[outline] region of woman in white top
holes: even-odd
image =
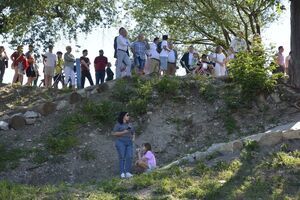
[[[215,67],[214,72],[215,70],[215,75],[216,77],[225,76],[226,72],[226,65],[225,67],[226,60],[226,56],[222,53],[222,49],[223,50],[221,46],[217,46],[215,52],[210,55],[210,59],[214,62],[215,62]]]

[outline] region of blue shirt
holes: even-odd
[[[132,44],[133,52],[134,53],[136,57],[140,57],[141,59],[145,59],[146,51],[147,51],[147,47],[146,42],[138,41],[136,41]]]
[[[132,139],[132,137],[134,133],[135,132],[133,126],[132,128],[131,124],[129,124],[125,123],[121,124],[119,122],[114,126],[113,131],[114,132],[121,132],[125,130],[129,130],[128,133],[126,133],[123,135],[117,138],[119,139],[124,138],[124,139],[127,138]]]

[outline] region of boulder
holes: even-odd
[[[56,109],[58,111],[62,110],[67,107],[68,103],[66,100],[61,100],[63,101],[59,101],[57,104]]]
[[[300,139],[300,131],[287,131],[289,132],[285,132],[282,134],[283,140],[299,139]]]
[[[272,146],[277,144],[281,142],[283,138],[282,136],[282,132],[276,132],[274,133],[267,133],[265,134],[261,137],[259,142],[258,142],[260,146]]]
[[[243,146],[243,142],[239,140],[236,140],[232,142],[233,151],[236,152],[242,150]]]
[[[70,95],[69,99],[69,103],[71,104],[75,104],[81,102],[82,98],[82,97],[79,93],[75,92],[74,92]]]
[[[56,110],[56,104],[52,102],[47,102],[43,104],[38,108],[39,113],[41,113],[41,115],[46,116],[55,112]]]
[[[26,118],[39,118],[40,116],[40,114],[36,112],[32,111],[26,111],[23,116]]]
[[[21,129],[25,127],[26,122],[24,117],[19,115],[16,115],[14,116],[10,119],[9,126],[14,129],[17,130]]]
[[[233,152],[233,147],[232,143],[216,143],[218,144],[213,144],[212,146],[207,149],[208,154],[209,153],[213,153],[218,151],[218,152],[222,153]]]
[[[0,121],[0,130],[9,130],[9,124],[8,123],[4,121]]]

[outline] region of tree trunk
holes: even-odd
[[[300,41],[299,37],[300,33],[300,1],[298,0],[292,0],[290,9],[291,11],[291,61],[289,66],[288,73],[290,78],[289,83],[290,81],[291,86],[297,89],[300,89]]]

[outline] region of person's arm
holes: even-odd
[[[129,130],[124,130],[122,131],[116,131],[112,133],[113,136],[120,137],[129,132]]]
[[[89,68],[89,64],[85,62],[85,60],[84,59],[80,59],[80,63],[86,67],[88,70]]]

